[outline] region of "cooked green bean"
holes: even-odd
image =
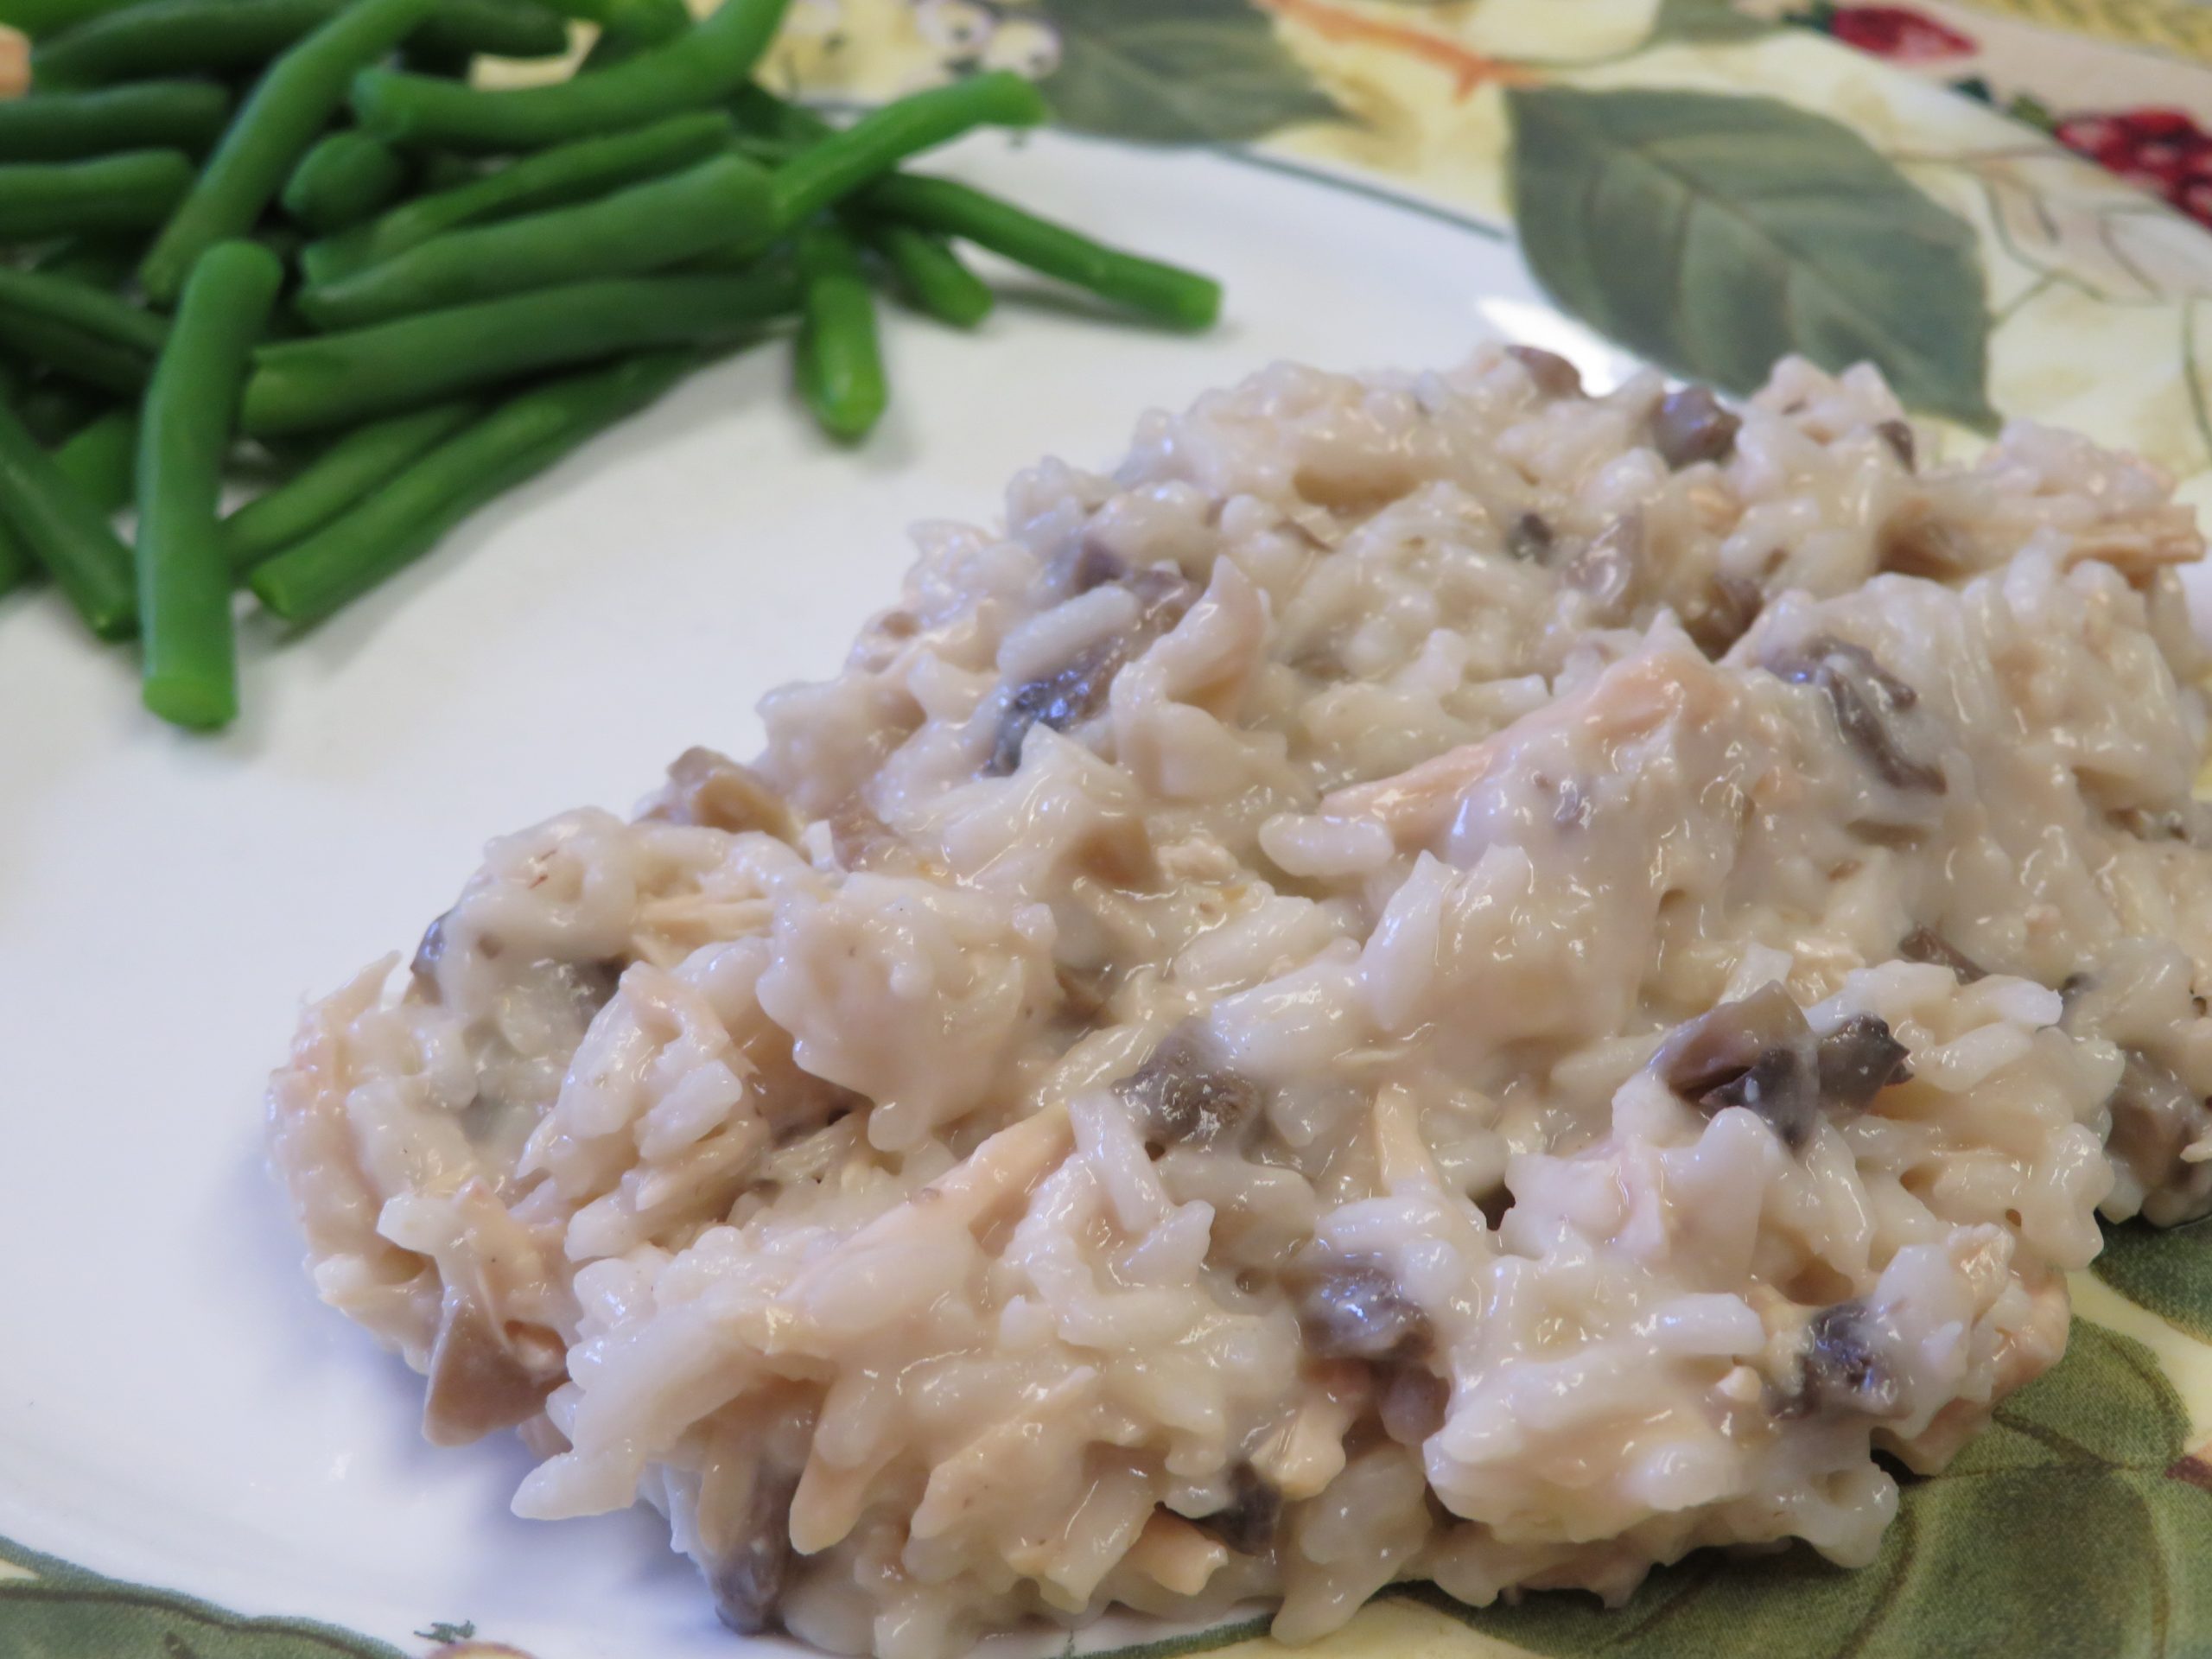
[[[917,92],[876,109],[798,155],[775,175],[778,226],[795,230],[819,211],[848,196],[917,151],[946,143],[980,125],[1029,126],[1045,121],[1050,110],[1034,85],[1020,76],[1002,70]]]
[[[748,83],[728,99],[728,107],[744,131],[781,145],[788,151],[807,147],[835,135],[836,126],[805,106],[777,96],[756,83]]]
[[[138,416],[136,407],[113,409],[85,426],[51,452],[54,467],[105,518],[111,517],[133,499]]]
[[[0,22],[36,40],[131,3],[137,0],[0,0]]]
[[[291,219],[318,235],[328,235],[362,222],[396,201],[407,186],[411,169],[404,156],[380,141],[353,130],[327,134],[310,148],[286,181],[280,200]]]
[[[824,225],[808,227],[798,239],[798,267],[803,288],[803,319],[796,343],[796,378],[801,394],[820,425],[834,436],[849,442],[865,436],[882,414],[888,397],[872,299],[854,243],[842,228]]]
[[[575,138],[635,126],[674,111],[706,105],[728,96],[746,81],[779,25],[787,0],[726,0],[717,11],[667,43],[601,70],[549,86],[497,91],[478,89],[441,79],[375,69],[364,70],[353,83],[353,104],[363,126],[394,141],[468,151],[492,152],[539,149]]]
[[[44,271],[28,271],[0,268],[0,310],[43,316],[68,325],[150,356],[161,350],[168,328],[163,319],[100,288]]]
[[[793,308],[797,283],[788,270],[765,268],[734,276],[679,276],[613,279],[549,289],[416,315],[361,329],[270,345],[258,353],[245,398],[245,429],[256,437],[351,425],[539,372],[650,348],[728,341]]]
[[[973,272],[944,238],[896,221],[872,220],[863,223],[867,238],[893,271],[903,296],[919,311],[961,328],[975,328],[993,309],[995,298],[989,286]]]
[[[0,165],[0,239],[20,241],[88,232],[143,230],[161,224],[191,188],[195,174],[190,159],[179,150],[163,149],[130,150],[92,160]]]
[[[365,226],[306,248],[300,263],[310,283],[328,283],[465,226],[496,220],[591,198],[607,190],[668,173],[713,155],[725,147],[734,131],[730,117],[719,111],[685,113],[630,131],[577,142],[524,157],[493,173],[397,207]]]
[[[53,245],[29,266],[41,274],[110,290],[122,283],[135,268],[139,244],[135,240],[86,236]]]
[[[33,53],[34,83],[41,87],[85,86],[149,77],[251,71],[271,60],[346,10],[347,0],[143,0],[39,39]],[[513,57],[550,56],[567,48],[566,24],[557,14],[529,0],[442,0],[435,14],[412,33],[410,44],[463,59],[476,53]]]
[[[569,34],[566,18],[556,9],[531,0],[442,0],[439,9],[410,38],[410,44],[468,57],[479,54],[512,59],[537,59],[560,55],[569,49]]]
[[[162,320],[99,289],[51,274],[0,269],[0,345],[16,357],[48,366],[84,385],[124,396],[135,396],[143,387],[167,331]]]
[[[355,0],[273,62],[254,88],[192,189],[156,239],[140,267],[140,282],[157,305],[172,302],[199,256],[218,242],[249,233],[299,160],[343,102],[347,81],[363,65],[384,55],[428,17],[441,0]]]
[[[593,7],[590,15],[601,31],[582,63],[586,71],[597,71],[634,57],[641,52],[668,42],[691,27],[691,14],[683,0],[613,0]]]
[[[20,390],[11,400],[20,419],[41,442],[51,446],[70,435],[110,406],[110,399],[67,378],[49,376]]]
[[[605,369],[550,382],[519,395],[415,461],[351,512],[254,569],[249,583],[264,605],[284,620],[303,625],[321,620],[420,556],[448,530],[493,498],[541,471],[595,432],[653,401],[698,360],[690,353],[667,353],[637,358]]]
[[[81,92],[50,92],[0,100],[0,155],[16,162],[74,160],[142,148],[172,149],[199,154],[212,144],[227,120],[231,99],[222,87],[202,82],[163,79]]]
[[[291,478],[238,509],[224,522],[224,537],[234,570],[243,571],[327,524],[422,454],[479,416],[480,405],[456,401],[374,422],[347,433]]]
[[[880,179],[858,198],[864,208],[976,245],[1025,265],[1178,327],[1196,329],[1210,327],[1219,313],[1220,284],[1203,275],[1109,247],[966,185],[944,179],[901,175]]]
[[[0,518],[53,577],[94,634],[107,639],[127,639],[136,627],[135,586],[131,556],[99,512],[69,483],[12,411],[0,404]]]
[[[23,359],[45,365],[83,385],[122,396],[135,397],[142,391],[151,369],[151,355],[64,322],[29,312],[13,311],[0,305],[0,347]]]
[[[713,246],[755,235],[770,223],[770,175],[740,156],[726,155],[590,202],[448,233],[336,283],[308,286],[297,298],[299,312],[319,329],[352,328],[405,315],[569,283],[648,272],[678,263]]]
[[[236,645],[231,605],[233,581],[229,556],[219,529],[223,461],[232,438],[250,352],[261,334],[285,274],[280,260],[256,242],[234,240],[219,243],[200,256],[186,281],[166,348],[156,364],[143,409],[137,461],[137,569],[140,620],[143,700],[149,710],[180,727],[209,730],[229,723],[238,711]]]

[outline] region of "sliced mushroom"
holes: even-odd
[[[2123,1047],[2124,1069],[2108,1103],[2111,1122],[2107,1150],[2158,1199],[2152,1219],[2165,1225],[2198,1212],[2212,1192],[2212,1161],[2190,1163],[2183,1154],[2187,1148],[2212,1131],[2212,1109],[2168,1065],[2139,1047]],[[2153,1202],[2145,1201],[2146,1214],[2153,1210]]]
[[[1872,430],[1887,445],[1907,472],[1916,472],[1916,441],[1914,430],[1910,423],[1901,419],[1891,419],[1878,423]]]
[[[717,1548],[706,1571],[718,1616],[725,1625],[741,1636],[760,1635],[774,1627],[794,1556],[790,1534],[790,1510],[798,1483],[798,1475],[763,1467],[754,1471],[750,1500],[734,1536]]]
[[[1905,1046],[1897,1040],[1886,1021],[1869,1013],[1853,1015],[1818,1041],[1818,1075],[1821,1107],[1832,1118],[1862,1112],[1884,1088],[1911,1080]]]
[[[1120,578],[1140,601],[1139,621],[1128,632],[1094,642],[1078,652],[1059,669],[1014,688],[1001,711],[993,750],[983,768],[987,776],[1007,776],[1018,768],[1025,740],[1031,728],[1039,724],[1064,732],[1096,715],[1104,705],[1114,676],[1155,635],[1172,627],[1193,604],[1198,589],[1185,578],[1167,569],[1147,569]]]
[[[1200,1031],[1186,1026],[1168,1034],[1135,1072],[1116,1084],[1116,1091],[1136,1116],[1148,1146],[1156,1151],[1180,1144],[1210,1145],[1254,1119],[1262,1103],[1262,1090],[1253,1080],[1222,1067]]]
[[[1504,537],[1504,550],[1510,557],[1520,561],[1541,563],[1548,560],[1555,545],[1556,534],[1549,521],[1541,514],[1533,511],[1525,511],[1516,516],[1508,526]]]
[[[1644,552],[1645,528],[1642,513],[1633,509],[1609,524],[1568,560],[1561,570],[1561,579],[1567,585],[1589,595],[1600,614],[1616,613],[1627,603]]]
[[[434,918],[425,929],[410,963],[410,978],[418,995],[425,1001],[434,1003],[442,1001],[435,971],[446,949],[445,925],[449,912]]]
[[[1709,658],[1718,659],[1746,632],[1763,608],[1765,597],[1757,583],[1743,576],[1718,575],[1695,613],[1685,619],[1685,628],[1701,652]]]
[[[1507,355],[1518,361],[1528,372],[1540,393],[1547,398],[1554,399],[1583,396],[1584,389],[1580,372],[1572,362],[1559,354],[1537,347],[1516,345],[1507,347]]]
[[[1205,1516],[1185,1517],[1190,1524],[1236,1553],[1248,1555],[1263,1554],[1273,1546],[1282,1516],[1283,1501],[1281,1492],[1247,1462],[1237,1465],[1230,1478],[1231,1496],[1224,1507]]]
[[[1918,703],[1915,690],[1889,672],[1864,646],[1825,634],[1769,658],[1764,667],[1790,683],[1813,686],[1825,696],[1841,734],[1884,782],[1895,789],[1942,793],[1947,781],[1941,767],[1914,758],[1900,741],[1896,728],[1901,717]]]
[[[1420,1446],[1441,1428],[1446,1421],[1451,1395],[1451,1382],[1421,1363],[1408,1363],[1395,1368],[1382,1388],[1377,1412],[1385,1432],[1394,1441],[1408,1446]]]
[[[1708,387],[1691,385],[1669,394],[1661,400],[1650,417],[1651,442],[1670,469],[1678,471],[1694,463],[1724,461],[1732,452],[1742,420],[1722,405]]]
[[[566,1376],[564,1349],[556,1333],[533,1325],[512,1325],[502,1329],[474,1299],[448,1290],[430,1358],[423,1423],[425,1438],[438,1446],[461,1446],[537,1415],[546,1396]]]
[[[1900,940],[1897,947],[1897,956],[1904,960],[1947,967],[1955,974],[1961,983],[1971,983],[1987,976],[1988,970],[1958,949],[1942,934],[1925,925],[1917,927]]]
[[[1776,1414],[1791,1418],[1819,1412],[1832,1415],[1852,1414],[1883,1418],[1897,1416],[1903,1402],[1903,1386],[1889,1355],[1895,1332],[1861,1300],[1853,1300],[1821,1308],[1808,1321],[1792,1375],[1781,1388]]]
[[[1309,1275],[1300,1287],[1297,1308],[1309,1351],[1320,1357],[1391,1361],[1415,1358],[1426,1353],[1431,1344],[1427,1315],[1401,1290],[1388,1267],[1367,1257],[1332,1261]]]
[[[1650,1068],[1674,1093],[1709,1114],[1739,1106],[1758,1115],[1793,1152],[1801,1147],[1820,1120],[1821,1082],[1817,1046],[1802,1010],[1778,983],[1770,983],[1748,997],[1721,1004],[1675,1030],[1655,1053]]]
[[[787,842],[794,839],[798,827],[791,809],[763,776],[710,748],[696,746],[683,752],[668,768],[669,784],[641,816],[648,821],[708,827],[732,832],[764,831]]]

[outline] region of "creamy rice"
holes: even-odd
[[[1802,1539],[1838,1563],[1871,1560],[1897,1497],[1874,1451],[1936,1468],[2064,1346],[2068,1273],[2098,1249],[2097,1211],[2171,1224],[2212,1209],[2212,829],[2191,796],[2207,717],[2175,566],[2202,544],[2152,468],[2063,433],[2017,424],[1971,467],[1933,467],[1878,375],[1786,363],[1738,417],[1647,375],[1597,398],[1543,353],[1489,350],[1453,374],[1353,378],[1283,365],[1141,429],[1110,475],[1046,462],[1011,487],[1004,532],[931,525],[900,603],[866,628],[842,675],[766,700],[767,750],[750,768],[694,750],[634,822],[586,809],[499,842],[391,996],[391,957],[311,1010],[272,1091],[272,1135],[322,1294],[429,1375],[425,1430],[444,1443],[516,1425],[540,1458],[515,1507],[548,1518],[654,1503],[735,1629],[784,1628],[833,1650],[929,1659],[1034,1615],[1074,1624],[1115,1603],[1186,1618],[1265,1597],[1287,1640],[1325,1633],[1390,1580],[1427,1577],[1468,1602],[1554,1586],[1624,1598],[1650,1567],[1699,1546]]]

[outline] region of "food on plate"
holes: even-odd
[[[2207,732],[2202,658],[2175,574],[2203,544],[2153,468],[2066,433],[2019,423],[1969,465],[1936,464],[1876,372],[1785,362],[1740,410],[1645,373],[1599,397],[1558,356],[1491,347],[1454,372],[1357,378],[1284,365],[1142,424],[1110,473],[1046,461],[1010,487],[1003,531],[931,525],[899,601],[870,621],[835,677],[772,693],[755,761],[688,752],[633,820],[587,808],[501,840],[404,967],[389,957],[309,1011],[270,1096],[272,1143],[323,1295],[426,1373],[425,1432],[448,1444],[513,1426],[538,1458],[515,1508],[545,1518],[655,1504],[729,1625],[904,1659],[963,1653],[979,1633],[1038,1617],[1075,1624],[1115,1604],[1186,1619],[1263,1597],[1283,1638],[1316,1637],[1393,1580],[1427,1578],[1464,1601],[1573,1586],[1624,1599],[1653,1566],[1704,1546],[1804,1541],[1839,1564],[1872,1560],[1898,1499],[1888,1459],[1936,1469],[2064,1348],[2069,1272],[2098,1251],[2100,1214],[2172,1224],[2212,1210],[2212,821],[2191,794]]]
[[[1211,326],[1221,301],[1211,278],[1103,245],[962,184],[897,174],[907,158],[982,126],[1034,126],[1047,112],[1037,87],[1013,73],[983,73],[900,98],[841,127],[774,97],[751,79],[785,16],[785,0],[730,0],[695,24],[681,0],[567,0],[601,32],[574,74],[501,91],[470,82],[476,54],[552,58],[571,43],[564,13],[532,0],[143,0],[54,9],[35,48],[33,96],[0,104],[0,591],[48,575],[99,639],[139,635],[146,704],[183,727],[224,726],[238,706],[231,596],[243,585],[278,624],[308,626],[427,551],[453,525],[718,357],[788,330],[801,398],[827,434],[857,442],[888,403],[871,283],[887,277],[919,312],[970,328],[992,308],[992,291],[953,246],[964,240],[1177,328]],[[138,480],[165,471],[176,452],[147,398],[177,309],[207,267],[203,298],[257,318],[234,393],[199,397],[204,434],[222,438],[214,476],[195,458],[195,486],[251,480],[258,492],[208,537],[160,534],[171,518],[141,513],[134,550],[110,523],[132,486],[110,463],[118,435],[140,442]],[[184,653],[139,611],[141,591],[194,618]],[[270,267],[287,289],[274,306],[251,301]],[[247,79],[242,97],[187,79],[196,73]]]

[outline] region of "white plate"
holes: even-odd
[[[1503,331],[1566,348],[1603,380],[1620,359],[1541,301],[1510,244],[1495,234],[1226,155],[1146,150],[1054,136],[972,141],[947,168],[1107,236],[1217,273],[1229,289],[1225,326],[1195,340],[1131,326],[1067,302],[1006,303],[974,339],[901,316],[888,324],[893,410],[868,447],[846,453],[818,439],[791,400],[785,352],[765,349],[696,380],[466,527],[422,563],[311,636],[276,652],[249,638],[242,721],[213,742],[175,734],[140,712],[129,657],[91,645],[50,594],[0,607],[0,1535],[117,1577],[192,1592],[240,1611],[311,1614],[399,1643],[433,1620],[467,1621],[543,1659],[729,1659],[734,1645],[657,1520],[641,1512],[550,1526],[513,1519],[506,1502],[529,1461],[511,1436],[437,1452],[418,1436],[419,1381],[313,1296],[261,1149],[261,1091],[304,993],[324,993],[446,906],[486,839],[582,802],[626,809],[692,742],[748,754],[759,743],[754,701],[779,682],[831,672],[863,616],[895,598],[913,520],[994,518],[1004,481],[1044,453],[1108,465],[1147,406],[1178,404],[1282,356],[1332,367],[1446,365]]]

